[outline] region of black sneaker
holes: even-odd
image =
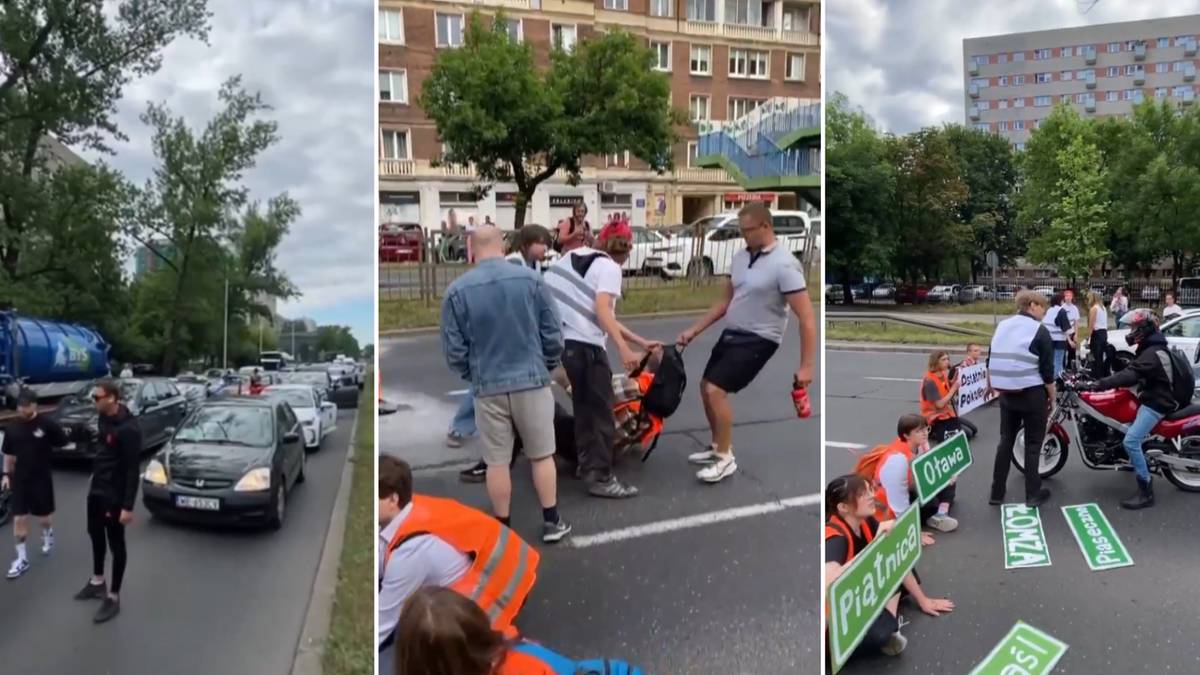
[[[462,482],[473,483],[481,483],[486,481],[487,465],[482,460],[475,465],[460,472],[459,477]]]
[[[106,583],[94,584],[89,580],[87,584],[73,597],[77,600],[88,600],[101,599],[107,597],[107,588]]]
[[[100,607],[94,616],[93,620],[96,624],[107,622],[116,616],[120,610],[119,600],[114,599],[110,596],[106,595]]]
[[[589,486],[589,493],[593,496],[611,499],[624,499],[634,497],[638,495],[638,489],[634,486],[623,484],[614,475],[606,480],[602,481],[594,481]]]
[[[1025,503],[1027,507],[1036,507],[1041,505],[1047,501],[1051,495],[1050,490],[1046,488],[1042,488],[1038,494],[1032,497],[1026,499]]]
[[[572,531],[572,526],[560,517],[557,523],[543,522],[542,542],[546,543],[557,543]]]

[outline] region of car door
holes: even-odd
[[[1163,331],[1171,347],[1180,349],[1188,358],[1191,363],[1198,363],[1198,345],[1200,345],[1200,316],[1193,315],[1179,318],[1164,324]]]
[[[163,381],[159,383],[166,396],[166,406],[164,428],[178,428],[190,410],[191,406],[187,397],[173,382]],[[199,406],[200,402],[198,400],[195,405]]]
[[[156,445],[163,432],[162,413],[159,404],[158,393],[152,382],[147,381],[142,383],[138,397],[138,406],[139,412],[138,421],[143,437],[143,450]]]
[[[302,436],[298,421],[290,405],[282,403],[277,406],[277,417],[280,421],[280,434],[283,444],[283,464],[286,477],[286,484],[290,487],[294,482],[298,474],[304,450]],[[300,436],[296,439],[288,442],[287,437],[288,433],[295,433]]]
[[[322,420],[322,434],[326,435],[332,432],[336,426],[336,418],[337,410],[336,405],[331,402],[320,400],[318,397],[317,404]]]

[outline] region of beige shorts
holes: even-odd
[[[499,395],[475,398],[475,412],[476,422],[483,445],[483,460],[488,465],[508,465],[511,461],[515,439],[514,428],[521,438],[525,455],[532,460],[544,459],[555,453],[554,420],[554,400],[551,388],[547,386],[538,389]]]

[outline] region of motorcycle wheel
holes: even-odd
[[[1065,466],[1068,456],[1068,440],[1064,431],[1053,427],[1047,434],[1043,441],[1039,464],[1039,473],[1042,479],[1048,478],[1058,473]],[[1012,464],[1024,474],[1024,430],[1022,429],[1017,435],[1012,454]]]
[[[1200,492],[1200,470],[1192,470],[1181,468],[1176,468],[1164,463],[1159,465],[1164,476],[1170,482],[1181,490],[1189,492]],[[1200,459],[1200,453],[1194,451],[1190,452],[1186,452],[1185,456],[1190,459]],[[1194,438],[1192,443],[1198,443]]]

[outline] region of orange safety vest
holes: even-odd
[[[920,411],[922,415],[930,425],[939,420],[954,419],[957,415],[952,402],[943,410],[936,409],[933,402],[925,400],[924,395],[925,383],[931,381],[936,385],[939,399],[946,397],[950,391],[950,385],[947,378],[937,373],[931,371],[926,373],[922,381],[919,395],[920,405]]]
[[[847,559],[842,562],[843,565],[847,565],[853,560],[857,553],[854,547],[854,540],[849,526],[841,517],[836,514],[832,514],[826,522],[824,538],[827,540],[837,536],[845,536],[848,542],[848,550]],[[865,518],[860,524],[862,533],[868,545],[870,544],[874,536]]]
[[[651,425],[638,440],[647,449],[653,441],[661,432],[663,428],[663,419],[647,412],[646,417]],[[641,372],[636,379],[640,396],[645,396],[654,380],[654,373]],[[625,408],[635,415],[641,412],[641,397],[618,405],[614,407],[614,414]]]
[[[495,630],[512,635],[515,617],[535,584],[540,555],[514,532],[491,516],[453,500],[414,494],[412,502],[412,510],[390,541],[384,557],[384,570],[393,551],[406,541],[416,536],[431,535],[438,537],[460,552],[472,558],[471,566],[450,588],[475,601],[487,614]]]
[[[862,456],[856,465],[855,472],[870,481],[874,489],[877,506],[876,518],[881,522],[895,518],[895,514],[888,504],[886,492],[881,483],[880,476],[882,468],[888,459],[895,454],[903,454],[910,465],[908,482],[912,483],[911,463],[914,456],[904,439],[897,438],[891,443],[884,446],[878,446]]]

